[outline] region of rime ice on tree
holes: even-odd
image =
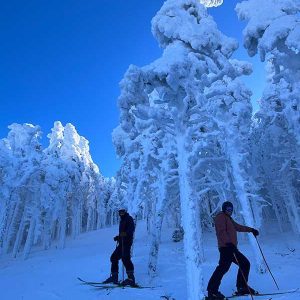
[[[184,232],[184,249],[187,267],[188,299],[198,299],[203,296],[202,287],[203,276],[201,266],[204,260],[202,246],[202,233],[200,216],[211,213],[211,205],[203,204],[207,199],[216,206],[223,200],[227,190],[232,190],[231,195],[241,208],[244,219],[250,226],[259,221],[259,206],[255,194],[255,184],[247,174],[248,153],[247,142],[251,121],[250,93],[237,78],[250,73],[251,69],[248,63],[230,59],[232,54],[237,47],[236,41],[223,35],[205,9],[198,1],[186,0],[170,0],[165,2],[161,9],[152,20],[152,32],[164,51],[162,57],[142,69],[131,65],[121,83],[121,95],[119,99],[119,105],[121,112],[120,124],[124,138],[124,145],[117,144],[118,149],[123,149],[121,156],[125,158],[123,167],[127,166],[128,174],[129,199],[137,199],[131,196],[137,192],[142,199],[142,191],[148,190],[148,195],[152,195],[152,205],[144,204],[151,212],[151,228],[152,240],[149,265],[150,271],[155,273],[162,222],[168,206],[174,207],[170,212],[175,213],[176,199],[179,199],[181,222]],[[143,174],[142,178],[150,178],[143,185],[143,189],[138,189],[137,171]],[[168,193],[171,181],[176,194],[171,198]],[[210,200],[209,193],[217,195],[218,201]],[[258,216],[256,221],[251,210],[255,212]],[[220,182],[224,175],[229,177]],[[141,164],[144,159],[147,163]]]
[[[102,227],[106,222],[105,202],[110,201],[104,197],[108,189],[113,189],[114,185],[107,182],[100,173],[98,168],[93,162],[89,150],[88,141],[83,137],[79,136],[74,126],[68,123],[65,127],[59,122],[55,122],[52,132],[48,135],[50,142],[48,148],[43,150],[39,142],[41,134],[40,127],[29,124],[13,124],[9,126],[10,131],[7,138],[0,141],[0,164],[1,168],[0,179],[1,183],[0,224],[0,247],[1,253],[12,252],[12,256],[17,256],[18,252],[23,252],[24,258],[28,256],[33,245],[41,245],[46,249],[50,247],[51,243],[57,241],[60,247],[64,247],[66,236],[70,235],[74,237],[84,231]]]

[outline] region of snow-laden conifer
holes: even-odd
[[[53,241],[58,242],[59,247],[64,247],[67,235],[75,237],[81,232],[102,227],[106,222],[105,199],[104,194],[109,185],[105,179],[100,173],[98,168],[93,162],[89,150],[88,141],[83,137],[79,136],[74,126],[68,123],[65,127],[59,122],[55,122],[52,132],[48,135],[50,142],[48,147],[43,150],[39,141],[41,134],[40,127],[29,124],[13,124],[9,126],[10,131],[7,138],[0,141],[0,179],[1,183],[0,230],[0,245],[1,253],[11,252],[14,257],[21,251],[26,259],[29,254],[33,245],[40,245],[47,250]],[[110,184],[110,189],[114,188],[113,184]],[[111,192],[106,197],[110,197]]]
[[[299,233],[299,222],[300,218],[298,188],[299,176],[300,117],[300,41],[300,0],[287,0],[265,1],[249,0],[238,4],[236,8],[239,18],[248,22],[244,30],[244,45],[251,57],[258,52],[262,61],[266,61],[267,75],[266,87],[260,101],[260,107],[255,119],[253,135],[253,148],[256,170],[258,178],[262,178],[261,183],[262,189],[261,193],[268,198],[282,231],[289,224],[295,232]]]
[[[269,77],[269,82],[264,94],[264,101],[272,102],[276,107],[277,112],[285,115],[290,130],[292,130],[299,145],[300,143],[300,18],[299,14],[300,10],[300,0],[267,0],[263,1],[255,0],[248,0],[237,5],[236,10],[240,19],[248,22],[244,30],[244,45],[250,56],[254,56],[258,51],[262,61],[267,60],[272,70]]]
[[[251,117],[250,93],[236,78],[250,73],[249,64],[230,59],[232,54],[237,47],[236,41],[225,36],[218,30],[216,25],[203,6],[196,1],[190,0],[175,1],[171,0],[165,2],[162,8],[152,20],[152,32],[164,51],[162,57],[147,66],[141,68],[130,66],[121,84],[121,95],[119,101],[121,127],[131,145],[143,138],[152,144],[151,156],[157,162],[147,171],[154,180],[152,186],[164,186],[157,183],[167,181],[168,174],[176,174],[173,180],[178,188],[181,210],[181,221],[184,232],[184,249],[187,267],[188,299],[197,299],[203,295],[202,288],[203,276],[200,265],[204,262],[202,232],[200,216],[201,206],[207,192],[218,190],[219,203],[223,200],[224,190],[231,184],[232,194],[241,209],[244,220],[251,225],[255,223],[253,210],[259,209],[254,195],[255,189],[250,188],[250,178],[247,174],[247,136],[249,132]],[[156,216],[154,226],[151,230],[154,236],[151,248],[150,267],[155,270],[157,251],[161,224],[161,220],[166,183],[152,206]],[[216,180],[226,173],[219,172],[209,186],[202,182],[199,187],[196,183],[202,180],[197,159],[205,160],[207,170],[201,175],[208,180],[207,172],[218,173],[215,165],[223,161],[223,166],[227,165],[227,170],[231,180],[218,189]],[[131,148],[132,163],[145,154],[143,148]],[[168,166],[168,156],[177,162],[169,164],[174,170]],[[153,121],[157,129],[154,134],[148,128],[154,128]],[[213,156],[204,157],[209,151]],[[130,159],[129,153],[123,155]],[[157,146],[153,146],[156,137]]]

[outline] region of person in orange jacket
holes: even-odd
[[[208,295],[207,300],[222,299],[227,299],[219,290],[222,278],[228,271],[232,262],[238,265],[239,269],[236,282],[237,291],[236,293],[240,295],[252,294],[256,294],[258,293],[247,284],[250,270],[250,261],[237,249],[237,232],[247,232],[251,233],[255,236],[259,235],[258,230],[250,227],[241,225],[235,222],[231,217],[233,210],[233,204],[227,200],[222,206],[222,210],[215,218],[215,227],[220,255],[219,263],[210,279],[207,287]]]

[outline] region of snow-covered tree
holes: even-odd
[[[219,201],[223,200],[220,195],[227,186],[218,189],[216,181],[220,182],[221,170],[219,174],[214,164],[223,160],[224,169],[229,172],[235,196],[242,210],[242,215],[250,226],[255,224],[253,209],[257,209],[255,196],[250,202],[251,193],[256,191],[250,185],[251,180],[247,173],[247,137],[250,128],[251,116],[250,93],[236,78],[250,73],[249,64],[229,59],[238,45],[235,41],[223,35],[205,9],[199,2],[192,0],[167,0],[152,21],[152,32],[164,51],[162,57],[147,66],[141,68],[130,66],[121,84],[121,95],[119,100],[121,128],[125,134],[125,140],[131,144],[140,143],[141,138],[148,139],[148,143],[158,143],[148,152],[156,162],[147,172],[152,175],[153,181],[152,188],[160,187],[152,207],[155,212],[154,216],[153,239],[149,266],[155,270],[157,251],[165,200],[168,177],[177,185],[181,209],[180,213],[182,226],[184,230],[184,249],[187,266],[188,299],[197,299],[203,295],[201,265],[204,260],[202,247],[203,243],[200,216],[200,207],[208,191],[219,190]],[[124,155],[132,163],[145,155],[144,148],[125,148]],[[214,182],[210,181],[211,186],[205,185],[209,177],[199,171],[199,157],[203,162],[202,167],[206,164],[208,172],[215,171]],[[200,190],[197,187],[197,181],[204,179]],[[153,120],[157,129],[153,132],[148,128],[153,128]]]
[[[262,106],[255,116],[255,121],[251,138],[252,142],[252,153],[253,159],[252,163],[255,168],[255,175],[262,186],[260,193],[267,199],[271,206],[265,206],[264,213],[266,214],[265,219],[269,221],[275,218],[281,231],[292,230],[299,235],[299,205],[300,207],[298,191],[299,187],[299,165],[300,149],[293,133],[288,130],[288,123],[284,115],[278,114],[273,114],[271,109]]]
[[[98,168],[93,162],[89,150],[88,141],[83,137],[79,136],[74,126],[68,123],[65,127],[59,122],[55,122],[52,133],[48,135],[50,142],[49,147],[43,150],[39,142],[41,135],[40,127],[29,124],[13,124],[9,126],[10,131],[7,138],[0,141],[0,179],[1,183],[0,228],[0,245],[1,253],[11,252],[15,257],[19,252],[23,252],[24,258],[28,257],[33,245],[42,245],[45,249],[49,248],[53,240],[58,240],[59,246],[64,247],[67,234],[75,238],[80,233],[87,230],[92,230],[104,226],[106,219],[105,202],[113,192],[114,185],[109,183],[100,173]],[[101,191],[108,190],[108,184],[111,191],[105,198]]]
[[[199,0],[201,4],[202,4],[207,7],[215,7],[219,6],[223,4],[223,0]]]
[[[261,183],[265,187],[262,191],[269,199],[281,229],[285,227],[283,219],[287,219],[295,232],[299,233],[299,223],[300,217],[298,189],[299,178],[299,167],[300,157],[299,153],[300,137],[300,36],[300,0],[268,0],[264,1],[250,0],[238,4],[236,8],[239,18],[248,22],[244,30],[244,45],[251,57],[258,52],[262,61],[267,61],[266,65],[268,76],[265,90],[260,101],[260,108],[256,116],[256,121],[254,125],[253,138],[257,145],[253,143],[253,151],[257,154],[255,158],[261,167],[257,169],[257,177],[262,178]]]
[[[49,135],[50,141],[50,145],[45,151],[48,155],[45,164],[48,168],[46,168],[46,175],[48,170],[50,171],[51,189],[54,190],[56,199],[54,202],[52,222],[56,220],[58,228],[56,229],[56,233],[60,241],[60,247],[64,246],[66,234],[70,234],[74,237],[86,229],[90,230],[97,228],[97,221],[101,226],[105,225],[104,205],[100,200],[101,194],[101,184],[104,185],[105,183],[100,174],[98,168],[93,162],[89,152],[88,141],[84,138],[79,136],[74,126],[68,123],[64,128],[60,122],[56,122],[51,135]],[[100,223],[100,218],[104,218]]]
[[[254,56],[258,51],[262,61],[268,60],[270,72],[268,85],[265,91],[263,101],[276,101],[277,113],[284,114],[289,125],[289,130],[291,130],[300,145],[300,41],[300,18],[299,14],[300,10],[300,0],[268,0],[264,1],[254,0],[248,0],[237,5],[236,10],[240,19],[248,21],[247,25],[243,32],[244,36],[244,45],[250,56]]]
[[[15,123],[9,126],[10,131],[7,138],[1,141],[7,147],[3,147],[5,151],[10,159],[9,165],[5,168],[6,174],[4,183],[6,191],[6,197],[2,199],[3,203],[2,207],[5,212],[5,216],[2,220],[0,227],[1,227],[2,239],[1,252],[6,253],[12,250],[15,257],[22,244],[24,245],[24,253],[28,253],[34,237],[35,224],[39,223],[37,211],[38,207],[39,199],[38,195],[39,191],[37,184],[41,174],[40,163],[42,155],[41,147],[39,140],[41,136],[41,132],[39,126],[34,126],[30,124],[25,124],[21,125]]]

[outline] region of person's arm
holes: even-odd
[[[130,216],[128,219],[127,229],[126,230],[127,236],[133,236],[135,229],[135,227],[134,222],[132,217]]]
[[[229,221],[225,219],[228,218],[223,214],[219,214],[221,215],[216,216],[215,220],[215,224],[216,232],[218,238],[221,242],[222,244],[226,245],[227,243],[231,243],[231,241],[229,235],[227,231],[227,226],[226,222]]]
[[[253,228],[239,224],[232,220],[235,228],[238,232],[252,232],[253,230]]]

